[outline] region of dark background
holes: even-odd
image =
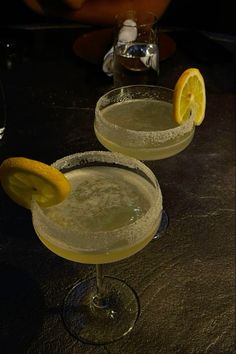
[[[161,63],[159,85],[172,88],[180,74],[189,67],[198,67],[205,79],[207,94],[206,119],[196,132],[193,141],[185,151],[172,158],[158,161],[150,161],[148,165],[158,177],[163,194],[164,204],[171,220],[165,236],[155,243],[151,243],[135,256],[107,266],[105,273],[125,280],[136,289],[140,297],[142,314],[130,336],[109,346],[97,348],[82,344],[67,333],[60,316],[61,303],[73,282],[93,275],[93,267],[67,261],[46,250],[36,237],[28,211],[11,202],[0,187],[0,354],[93,354],[116,353],[123,354],[204,353],[235,354],[235,214],[234,174],[235,156],[235,65],[231,51],[223,50],[221,43],[215,42],[192,31],[177,31],[169,34],[176,40],[176,53]],[[25,6],[21,0],[8,0],[1,2],[0,17],[0,75],[6,93],[7,113],[6,133],[0,145],[1,160],[11,156],[24,156],[50,163],[58,158],[79,151],[98,150],[102,149],[94,134],[93,125],[95,103],[101,95],[112,88],[112,79],[103,74],[100,66],[95,66],[72,54],[72,44],[85,29],[51,29],[27,31],[3,29],[8,25],[57,23],[61,20],[38,16]],[[230,1],[213,1],[174,0],[160,21],[162,27],[179,27],[189,29],[200,29],[235,36],[234,22],[235,12]]]
[[[217,1],[207,0],[189,1],[191,0],[172,0],[171,4],[159,22],[162,27],[169,26],[194,29],[198,29],[215,32],[231,34],[236,34],[234,2],[230,0]],[[21,0],[9,0],[1,3],[0,18],[0,22],[1,26],[7,25],[39,23],[57,22],[63,21],[55,18],[46,18],[33,13]]]

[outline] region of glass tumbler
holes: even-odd
[[[157,84],[159,71],[159,54],[157,30],[157,19],[154,13],[137,13],[134,11],[129,11],[124,13],[117,15],[116,20],[114,40],[113,65],[113,74],[114,86],[116,87],[135,84]]]

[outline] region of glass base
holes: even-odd
[[[123,337],[131,331],[139,315],[139,302],[136,294],[133,289],[129,287],[126,283],[116,278],[105,276],[103,279],[103,288],[106,295],[102,303],[97,301],[96,296],[96,278],[88,279],[77,283],[69,292],[65,299],[62,316],[66,327],[71,334],[82,342],[90,344],[105,344],[113,342]]]
[[[162,217],[161,221],[160,226],[153,238],[155,240],[160,238],[161,237],[162,237],[166,230],[169,224],[169,219],[168,215],[164,209],[162,212]]]

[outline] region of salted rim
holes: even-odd
[[[105,131],[107,135],[114,138],[118,135],[122,135],[122,140],[126,140],[127,144],[134,143],[143,146],[140,142],[153,145],[163,143],[167,141],[176,138],[179,134],[179,136],[183,136],[194,128],[194,114],[191,114],[188,120],[179,126],[161,131],[138,131],[121,127],[106,120],[101,113],[103,108],[106,108],[110,102],[108,96],[113,95],[117,93],[117,101],[115,104],[128,100],[133,91],[133,89],[137,90],[138,88],[143,89],[147,88],[163,96],[163,94],[168,93],[171,99],[165,98],[159,99],[151,97],[149,99],[154,99],[158,101],[164,101],[172,104],[173,93],[174,91],[172,89],[161,86],[149,85],[130,85],[113,89],[107,92],[102,96],[98,100],[96,104],[95,111],[95,120],[94,124],[96,125],[98,132]],[[106,106],[101,109],[101,105]],[[142,95],[138,98],[141,99]]]
[[[83,163],[91,163],[95,162],[106,163],[110,163],[128,167],[132,169],[137,169],[143,172],[152,182],[156,193],[156,199],[154,196],[152,204],[147,213],[131,224],[119,228],[111,231],[103,231],[91,232],[83,231],[82,234],[88,237],[90,235],[96,236],[103,235],[104,237],[109,234],[112,238],[112,235],[121,233],[125,239],[125,233],[130,240],[134,238],[139,229],[149,230],[152,224],[154,219],[160,218],[162,210],[162,193],[157,179],[153,172],[142,162],[134,158],[126,156],[120,153],[114,153],[107,151],[90,151],[88,152],[77,153],[66,156],[54,162],[52,166],[62,171],[65,170],[70,170],[77,165],[79,167],[79,160]],[[36,215],[40,217],[40,228],[42,230],[42,237],[48,240],[54,244],[64,249],[74,251],[79,250],[83,252],[90,251],[88,252],[98,251],[98,248],[94,248],[90,247],[89,249],[72,246],[65,243],[60,239],[69,232],[50,219],[44,212],[44,208],[39,206],[37,202],[33,200],[31,209],[34,222]],[[69,230],[70,234],[74,235],[78,235],[78,231],[74,230]],[[134,245],[143,239],[136,238]],[[58,238],[52,237],[51,234],[59,236]],[[49,233],[48,230],[54,231]],[[44,223],[42,223],[42,219],[44,219]],[[68,165],[68,159],[70,162]]]

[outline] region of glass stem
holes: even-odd
[[[96,267],[96,289],[97,287],[96,295],[93,300],[94,305],[99,308],[103,308],[106,307],[106,300],[104,295],[103,278],[104,278],[103,273],[103,265],[101,264],[97,264]]]

